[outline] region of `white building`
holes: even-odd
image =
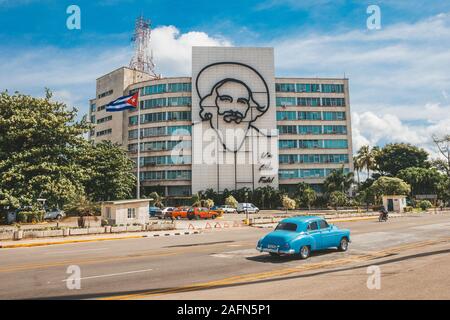
[[[119,143],[128,149],[131,158],[136,159],[137,151],[137,110],[109,113],[105,111],[105,105],[121,96],[138,91],[141,111],[141,185],[146,192],[155,191],[167,196],[189,196],[197,191],[212,188],[218,191],[246,187],[253,189],[267,185],[290,191],[299,182],[307,182],[319,191],[324,179],[332,169],[344,167],[347,171],[353,171],[350,109],[348,79],[318,78],[276,78],[274,67],[274,48],[194,47],[192,51],[192,77],[181,77],[153,79],[150,75],[123,67],[97,79],[97,97],[91,101],[90,118],[96,126],[89,136],[95,141],[108,140]]]

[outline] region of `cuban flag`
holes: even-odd
[[[138,93],[135,93],[135,94],[124,96],[117,99],[110,103],[106,106],[106,111],[109,112],[123,111],[124,110],[137,108],[138,104]]]

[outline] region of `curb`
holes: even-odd
[[[124,237],[108,238],[86,239],[78,239],[59,241],[47,242],[27,243],[19,244],[21,243],[15,244],[0,244],[0,249],[17,248],[22,248],[44,246],[63,244],[80,243],[103,241],[123,240],[130,239],[148,238],[155,237],[174,236],[181,235],[200,234],[200,231],[190,231],[188,232],[165,233],[161,234],[161,233],[149,235],[128,236]]]

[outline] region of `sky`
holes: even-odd
[[[192,45],[231,46],[269,46],[275,49],[276,76],[315,77],[348,77],[350,82],[350,102],[352,113],[354,150],[365,144],[382,145],[391,142],[409,142],[424,148],[435,156],[437,151],[431,140],[432,135],[450,134],[450,1],[426,0],[383,0],[377,1],[355,0],[241,0],[213,1],[129,0],[72,1],[56,0],[0,0],[0,90],[18,91],[35,96],[43,96],[46,86],[54,92],[54,98],[78,109],[81,116],[87,112],[89,99],[95,97],[95,79],[119,67],[128,65],[133,53],[131,38],[136,17],[142,14],[153,21],[152,46],[158,73],[164,76],[190,76],[190,58]],[[78,5],[81,11],[81,30],[69,30],[65,24],[69,16],[66,11],[71,4]],[[378,5],[381,13],[381,29],[369,30],[366,22],[370,15],[366,12],[369,5]]]

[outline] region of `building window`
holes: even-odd
[[[129,125],[132,126],[137,125],[138,123],[138,116],[136,115],[134,116],[130,116],[129,119]]]
[[[191,92],[191,83],[169,83],[168,86],[168,92]]]
[[[277,126],[280,135],[281,134],[297,134],[297,126],[293,125],[283,125],[281,126]]]
[[[108,105],[104,105],[97,107],[97,110],[98,112],[103,110],[107,108],[105,107]]]
[[[157,84],[159,85],[155,85],[147,86],[141,89],[141,96],[157,94],[164,93],[166,92],[166,84]]]
[[[345,112],[323,112],[323,120],[331,121],[335,121],[346,120],[346,117]]]
[[[298,103],[297,102],[295,97],[276,97],[276,106],[294,106]]]
[[[320,92],[320,84],[306,84],[298,83],[300,84],[296,84],[296,91],[299,92]]]
[[[315,98],[305,97],[307,98],[301,97],[303,98],[298,98],[297,104],[300,106],[319,106],[321,105],[320,100],[320,98]]]
[[[344,91],[344,85],[342,84],[322,84],[322,92],[327,93],[343,93]]]
[[[168,99],[168,106],[191,106],[191,97],[171,97],[169,98]]]
[[[112,133],[112,129],[108,129],[106,130],[100,131],[96,133],[97,138],[98,137],[111,134]]]
[[[105,208],[106,212],[106,217],[107,219],[111,219],[111,207],[107,207]]]
[[[277,121],[295,120],[297,120],[297,112],[293,111],[277,111]]]
[[[95,124],[96,122],[96,116],[95,115],[91,115],[90,120],[92,124]]]
[[[104,92],[98,95],[98,97],[99,99],[113,94],[113,90],[109,90],[109,91]]]
[[[347,149],[348,147],[348,140],[342,139],[337,139],[333,140],[324,140],[324,148],[327,149]]]
[[[278,142],[280,150],[281,149],[288,149],[297,148],[297,140],[279,140]]]
[[[191,112],[187,111],[176,111],[172,112],[168,112],[168,117],[166,118],[170,121],[176,121],[174,120],[181,121],[190,121],[191,119]]]
[[[129,208],[128,207],[127,212],[128,219],[135,219],[136,217],[136,209],[134,208]]]
[[[93,103],[90,105],[90,109],[91,113],[96,111],[96,105],[97,104]]]
[[[309,112],[301,111],[299,112],[298,113],[298,119],[301,120],[321,120],[321,112]]]
[[[112,119],[112,115],[106,117],[104,117],[97,120],[97,124],[99,124],[113,120]]]
[[[323,128],[324,134],[347,134],[347,127],[344,125],[325,125]]]
[[[140,101],[140,106],[142,110],[154,108],[158,108],[167,106],[167,99],[165,98],[158,98],[154,99],[151,99]]]
[[[158,122],[165,121],[167,120],[166,113],[164,112],[159,112],[157,113],[148,113],[141,116],[141,122],[142,124],[152,122]]]
[[[298,133],[302,135],[317,135],[322,134],[322,126],[318,125],[300,125],[302,126],[298,126]]]
[[[338,106],[343,107],[346,105],[345,102],[345,98],[322,98],[322,106]]]
[[[278,92],[295,92],[295,84],[284,83],[280,84],[278,83],[275,85],[277,93]]]

